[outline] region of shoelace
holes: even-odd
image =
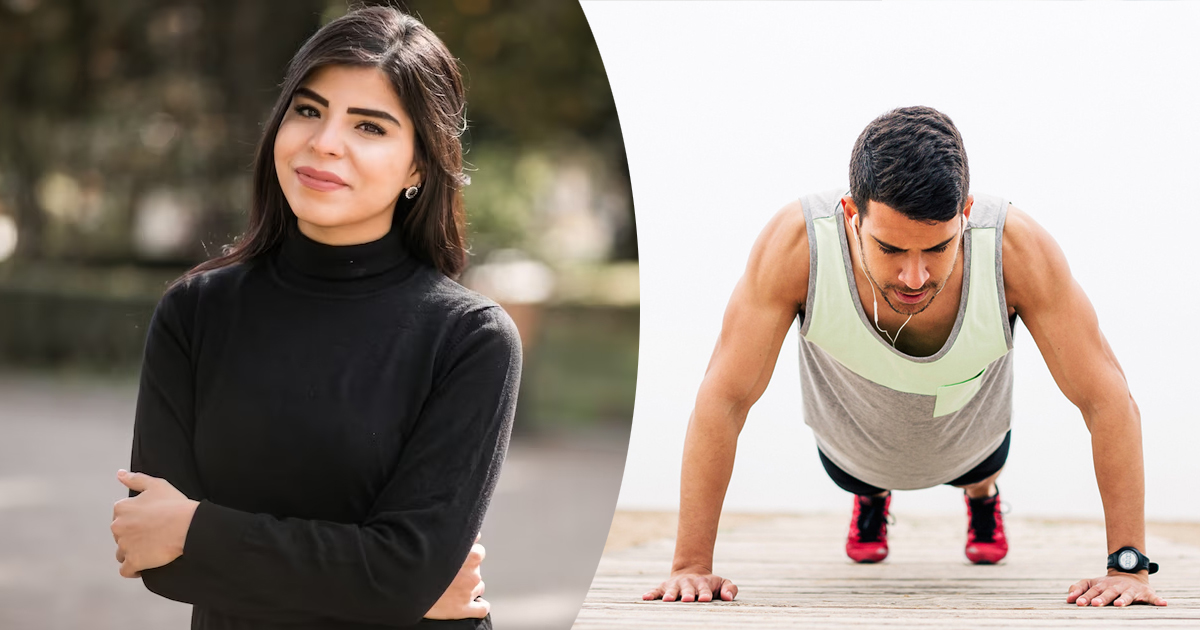
[[[996,502],[998,497],[994,496],[986,499],[971,500],[971,527],[975,534],[975,541],[980,542],[993,542],[996,525],[995,513],[998,507]]]
[[[885,519],[885,513],[886,497],[878,498],[873,497],[868,500],[859,499],[859,516],[856,524],[859,532],[859,538],[861,542],[877,542]]]

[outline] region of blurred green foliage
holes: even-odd
[[[116,273],[94,271],[77,272],[49,266],[37,268],[31,277],[0,279],[0,366],[8,365],[118,374],[134,374],[140,362],[146,327],[159,296],[160,286],[172,276],[164,270]],[[540,311],[532,342],[525,355],[517,428],[519,432],[598,424],[627,425],[632,418],[638,354],[639,314],[638,306],[586,306],[563,304],[549,305]]]
[[[0,0],[0,213],[15,216],[19,232],[17,258],[115,262],[140,260],[134,241],[139,203],[156,190],[168,190],[178,198],[180,220],[199,235],[162,263],[190,264],[206,257],[241,232],[248,203],[250,165],[262,122],[276,96],[287,60],[322,23],[346,12],[348,3],[312,0],[246,2],[238,0]],[[468,160],[475,169],[468,209],[480,250],[517,245],[528,235],[530,208],[518,204],[534,192],[518,189],[524,179],[512,179],[529,154],[552,155],[563,148],[585,146],[599,157],[596,180],[628,198],[627,171],[616,113],[601,60],[579,4],[561,0],[416,0],[398,5],[423,19],[462,61],[468,85]],[[617,258],[637,257],[630,201],[612,253]]]
[[[18,235],[16,256],[0,265],[0,364],[68,366],[125,371],[137,368],[146,322],[166,282],[230,241],[242,231],[249,203],[252,157],[289,58],[317,28],[347,11],[347,2],[324,0],[0,0],[0,219],[15,218]],[[519,248],[551,262],[569,260],[570,250],[589,250],[559,268],[569,303],[548,305],[533,335],[522,392],[522,427],[631,420],[637,358],[636,276],[636,265],[602,265],[607,260],[636,260],[636,240],[623,144],[608,81],[581,8],[572,0],[414,0],[395,4],[423,19],[461,60],[468,87],[467,167],[473,181],[466,194],[471,249],[480,260],[496,249]],[[168,209],[166,230],[181,229],[183,245],[163,254],[148,254],[136,245],[147,203]],[[588,240],[587,230],[605,230],[604,238]]]
[[[527,362],[527,370],[523,376],[522,403],[536,424],[540,418],[553,418],[555,424],[584,424],[598,421],[629,422],[632,416],[638,350],[639,309],[635,307],[598,307],[561,306],[549,309],[542,316],[541,333],[533,352],[535,360]]]
[[[468,114],[473,126],[472,139],[479,142],[498,140],[511,144],[558,142],[564,130],[589,142],[623,153],[615,108],[604,67],[579,3],[567,0],[411,0],[400,5],[423,20],[465,64],[470,98]]]

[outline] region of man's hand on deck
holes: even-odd
[[[735,598],[738,590],[732,581],[713,574],[709,570],[702,567],[689,567],[673,572],[671,576],[658,587],[644,594],[643,600],[661,599],[667,602],[677,601],[686,602],[711,602],[714,598],[714,594],[718,595],[720,600],[731,601]]]
[[[1137,574],[1123,573],[1113,570],[1106,576],[1094,579],[1084,579],[1071,586],[1067,598],[1067,603],[1075,603],[1080,606],[1104,606],[1110,604],[1114,606],[1127,606],[1134,603],[1143,603],[1161,606],[1167,606],[1167,601],[1158,596],[1149,582],[1148,575],[1143,572]]]

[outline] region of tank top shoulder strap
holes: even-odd
[[[984,194],[973,194],[974,201],[968,221],[968,228],[998,228],[1002,227],[1006,214],[1008,203],[1006,199],[997,196]]]

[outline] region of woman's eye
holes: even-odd
[[[311,106],[307,105],[297,105],[292,109],[301,116],[307,118],[314,117],[319,115],[316,109]]]
[[[360,123],[360,128],[369,133],[373,135],[384,135],[385,131],[377,125],[368,122]]]

